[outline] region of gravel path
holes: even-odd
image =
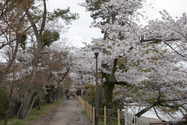
[[[90,121],[88,120],[87,116],[86,116],[81,113],[83,110],[81,105],[79,101],[75,98],[70,97],[70,99],[68,100],[66,99],[64,100],[57,106],[44,118],[40,120],[33,124],[36,125],[92,125]]]

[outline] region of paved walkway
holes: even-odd
[[[90,121],[88,120],[87,116],[86,116],[81,113],[83,110],[81,105],[79,101],[75,98],[70,97],[70,99],[68,100],[66,99],[62,101],[59,105],[55,107],[55,109],[50,112],[49,115],[39,121],[33,124],[36,125],[92,125]]]

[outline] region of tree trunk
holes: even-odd
[[[54,88],[55,90],[54,86],[46,86],[47,90],[47,94],[45,98],[45,99],[47,103],[52,103],[50,102],[54,101]]]
[[[21,119],[25,119],[26,113],[27,115],[27,110],[29,107],[31,100],[32,97],[34,93],[36,87],[37,87],[36,83],[37,77],[37,65],[41,54],[42,48],[42,33],[44,30],[46,19],[46,12],[47,14],[46,7],[46,0],[43,0],[44,11],[43,14],[42,21],[40,29],[38,29],[36,24],[30,12],[26,7],[25,10],[25,11],[29,21],[31,24],[34,31],[35,37],[36,35],[37,44],[37,48],[34,54],[34,59],[32,61],[32,76],[30,84],[28,89],[25,95],[25,97],[19,113],[18,112],[17,118]]]
[[[17,114],[17,118],[20,119],[25,119],[25,118],[27,114],[27,110],[30,104],[32,96],[33,96],[35,90],[34,86],[30,91],[29,89],[25,95],[24,100],[22,103],[22,105],[21,105],[19,110]]]
[[[103,106],[106,106],[108,108],[112,108],[112,104],[113,94],[114,84],[106,83],[107,82],[103,83],[103,93],[104,91],[103,96]]]
[[[61,86],[59,86],[58,89],[58,99],[62,98],[61,97]]]
[[[55,101],[57,101],[57,91],[58,91],[56,87],[55,89]]]
[[[37,97],[41,95],[42,91],[40,91],[34,98],[31,105],[29,110],[27,114],[27,117],[29,115],[33,107],[35,101]]]
[[[11,111],[11,104],[13,104],[11,103],[11,99],[12,99],[13,85],[16,82],[13,80],[12,85],[11,85],[11,91],[10,91],[9,100],[8,100],[8,111],[5,118],[5,123],[4,124],[7,125],[8,118]],[[13,78],[14,79],[14,78]]]
[[[39,96],[39,104],[38,108],[40,111],[41,103],[41,93]]]
[[[53,101],[51,95],[49,94],[47,94],[45,99],[46,101],[46,103],[51,103]]]

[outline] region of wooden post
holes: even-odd
[[[127,125],[127,121],[128,119],[127,118],[128,108],[125,108],[125,125]]]
[[[80,96],[81,104],[81,105],[84,111],[84,105],[83,101],[84,101]]]
[[[81,104],[81,105],[84,111],[84,105],[83,100],[80,96]]]
[[[89,119],[89,106],[88,102],[86,102],[87,106],[87,115]]]
[[[118,125],[120,125],[120,109],[118,109]]]
[[[84,110],[86,111],[87,110],[86,107],[86,101],[84,101]]]
[[[104,125],[106,125],[106,106],[104,106]]]
[[[85,110],[84,105],[84,100],[82,98],[82,106],[83,110]]]
[[[95,125],[95,107],[93,107],[93,125]]]
[[[90,121],[92,121],[92,106],[90,104]]]

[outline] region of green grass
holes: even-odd
[[[87,115],[87,113],[84,109],[81,113],[84,115]]]
[[[116,120],[107,119],[107,123],[105,124],[110,125],[117,125],[118,123],[118,121]],[[101,119],[98,121],[98,125],[104,125],[104,123]],[[82,114],[87,116],[87,112],[84,110],[81,112]],[[121,125],[123,125],[122,122]]]
[[[30,125],[36,121],[40,119],[46,115],[48,114],[48,112],[61,102],[63,99],[64,98],[60,99],[59,100],[52,103],[48,104],[47,103],[41,106],[40,110],[37,109],[39,108],[33,108],[29,116],[26,117],[25,120],[22,120],[14,118],[8,120],[8,125]],[[0,125],[4,125],[4,121],[0,121]]]
[[[104,125],[104,122],[98,121],[98,125]]]
[[[107,123],[105,124],[110,125],[118,125],[118,121],[117,120],[113,120],[109,119],[111,120],[107,119]],[[102,121],[98,121],[98,125],[104,125],[104,122]],[[122,122],[121,125],[123,125]]]
[[[108,120],[108,123],[111,125],[118,125],[118,122],[115,120]]]

